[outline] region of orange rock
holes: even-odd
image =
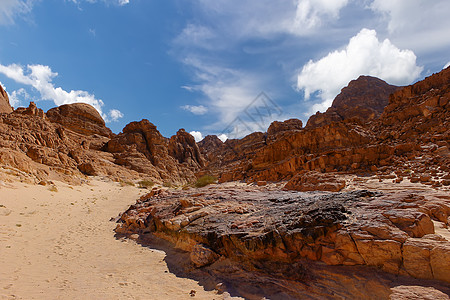
[[[0,113],[11,113],[13,110],[11,106],[10,107],[9,99],[8,95],[1,85],[0,86]]]

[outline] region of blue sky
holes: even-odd
[[[27,106],[29,101],[34,101],[45,110],[64,103],[83,102],[92,104],[101,112],[110,128],[117,133],[129,122],[146,118],[153,122],[165,136],[171,136],[181,127],[197,136],[224,133],[231,137],[230,124],[241,123],[240,135],[256,130],[262,131],[274,119],[300,118],[305,122],[312,113],[325,110],[342,87],[360,75],[373,75],[397,85],[410,84],[440,70],[450,62],[450,0],[281,0],[277,1],[259,0],[190,0],[0,0],[0,81],[9,94],[14,106]],[[262,123],[248,116],[249,109],[264,107],[260,102],[252,102],[262,91],[278,108],[265,116]]]

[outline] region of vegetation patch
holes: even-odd
[[[155,183],[153,181],[149,180],[142,180],[137,183],[137,184],[139,188],[144,188],[148,189],[154,186]]]
[[[216,177],[209,175],[205,175],[199,178],[198,178],[194,185],[196,186],[194,187],[200,188],[198,187],[203,187],[213,183],[216,183],[217,179]]]

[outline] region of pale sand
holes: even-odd
[[[5,183],[0,181],[0,299],[223,299],[226,295],[217,295],[215,291],[205,291],[196,281],[185,278],[179,278],[170,272],[164,260],[164,252],[143,247],[130,240],[118,240],[114,236],[115,223],[109,220],[125,210],[145,191],[132,186],[122,187],[117,183],[95,180],[90,185],[72,186],[61,183],[56,183],[58,191],[50,191],[48,186],[31,185],[20,183]],[[188,295],[192,289],[196,291],[195,298]]]

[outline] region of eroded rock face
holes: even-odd
[[[282,122],[276,121],[272,122],[267,131],[268,136],[270,137],[282,132],[300,130],[303,128],[303,124],[301,120],[297,119],[290,119]]]
[[[107,137],[111,137],[113,135],[110,129],[105,126],[105,122],[97,110],[89,104],[81,103],[76,103],[72,104],[66,104],[49,110],[46,114],[50,121],[56,123],[60,124],[66,128],[84,135],[91,135],[96,134]]]
[[[399,87],[387,84],[385,81],[371,76],[360,76],[359,78],[350,82],[347,87],[344,87],[341,92],[334,100],[331,107],[324,113],[317,112],[315,115],[311,116],[307,123],[306,127],[317,127],[352,118],[357,118],[364,122],[378,118],[389,103],[389,96],[400,88]]]
[[[11,113],[13,110],[9,102],[9,98],[6,92],[0,84],[0,113]]]
[[[299,192],[275,191],[256,187],[243,189],[216,186],[212,188],[192,191],[155,191],[143,197],[121,216],[116,232],[145,234],[151,232],[170,241],[185,250],[199,252],[193,256],[209,264],[217,258],[214,254],[242,262],[262,262],[267,261],[294,264],[302,259],[321,261],[329,265],[363,265],[377,267],[386,272],[426,279],[435,279],[450,282],[450,269],[446,262],[450,262],[450,242],[444,237],[436,234],[432,221],[445,220],[445,225],[450,225],[450,195],[442,192],[404,192],[384,194],[366,191],[358,191],[343,193],[308,194]],[[204,264],[193,261],[197,265]]]
[[[304,191],[302,192],[311,191],[323,191],[338,192],[346,187],[346,183],[345,179],[339,177],[333,174],[315,172],[314,170],[310,172],[301,172],[297,174],[292,178],[288,182],[284,187],[285,189],[289,190]]]
[[[243,180],[248,182],[289,180],[298,173],[309,171],[328,173],[376,174],[380,179],[392,179],[396,184],[406,180],[433,186],[437,188],[450,185],[450,108],[450,69],[448,68],[413,85],[402,88],[391,86],[378,79],[364,76],[350,83],[335,100],[334,105],[328,113],[323,114],[327,121],[318,121],[314,118],[310,119],[315,125],[309,125],[302,129],[280,131],[274,135],[262,134],[255,140],[255,134],[239,140],[228,141],[222,146],[216,149],[207,149],[206,154],[209,159],[207,170],[218,177],[220,182]],[[382,115],[378,118],[391,92],[390,101]],[[366,108],[363,103],[369,103]]]
[[[161,182],[168,182],[184,184],[195,179],[194,173],[203,162],[194,140],[192,136],[187,136],[181,131],[178,135],[172,138],[172,146],[170,151],[174,156],[169,153],[169,139],[163,137],[154,125],[146,119],[136,122],[132,122],[123,129],[123,132],[112,138],[106,145],[105,149],[114,154],[116,164],[122,165],[130,168],[138,172],[147,174]],[[179,159],[187,164],[182,164]],[[192,159],[188,161],[188,157]]]
[[[168,148],[169,155],[175,158],[180,163],[185,163],[189,166],[199,169],[205,165],[204,160],[197,145],[193,136],[187,133],[184,129],[180,129],[177,134],[171,137],[169,141]]]

